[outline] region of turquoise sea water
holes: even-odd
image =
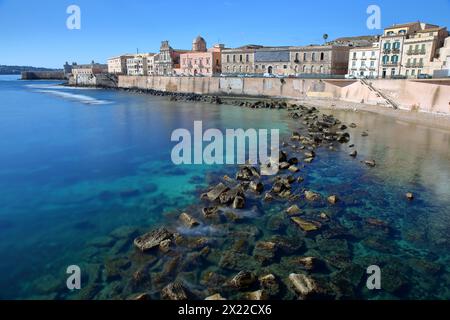
[[[124,242],[114,241],[111,232],[125,226],[144,232],[161,223],[172,223],[171,213],[197,203],[200,191],[216,180],[215,172],[226,173],[233,168],[212,166],[174,166],[170,160],[172,130],[179,128],[192,129],[194,120],[202,120],[205,128],[279,128],[283,134],[288,134],[298,126],[284,111],[247,109],[198,103],[171,102],[166,98],[104,90],[64,88],[51,81],[30,82],[17,80],[13,77],[0,76],[0,285],[0,299],[32,298],[51,299],[81,298],[65,289],[66,267],[73,264],[102,275],[105,259],[132,253],[131,236]],[[379,115],[339,111],[332,112],[345,123],[355,122],[359,127],[350,131],[360,159],[376,159],[378,167],[371,169],[348,156],[348,147],[342,146],[336,151],[320,150],[316,161],[301,174],[305,179],[303,187],[327,194],[337,194],[345,200],[335,208],[301,205],[306,210],[326,210],[340,226],[349,229],[352,236],[335,249],[328,241],[307,242],[308,253],[325,257],[331,252],[350,256],[352,263],[362,266],[378,263],[387,268],[386,279],[394,289],[375,293],[358,288],[356,296],[360,298],[379,299],[387,298],[414,299],[450,299],[450,132],[403,123]],[[131,290],[118,289],[126,279],[106,279],[100,275],[94,292],[88,298],[124,298]],[[253,222],[268,236],[264,227],[274,212],[280,212],[285,204],[275,204],[268,206],[257,206],[261,216]],[[376,218],[387,222],[391,229],[388,234],[375,232],[364,225],[365,218]],[[405,192],[415,192],[416,198],[412,203],[405,200]],[[360,137],[363,130],[369,131],[369,137]],[[202,268],[210,267],[207,262]]]

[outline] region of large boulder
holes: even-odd
[[[187,213],[182,213],[179,218],[182,223],[187,227],[189,228],[193,228],[199,225],[200,224],[197,220]]]
[[[139,237],[134,240],[134,245],[144,252],[160,246],[161,242],[165,240],[169,239],[172,237],[172,233],[170,233],[167,229],[163,228],[159,228],[154,230]]]
[[[218,200],[221,195],[222,194],[230,189],[222,183],[220,183],[214,187],[207,193],[206,194],[207,199],[212,202]]]

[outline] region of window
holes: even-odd
[[[414,76],[416,71],[414,68],[411,73],[412,76]]]
[[[419,66],[423,66],[423,58],[420,58],[419,62]]]
[[[389,56],[386,55],[382,57],[384,58],[381,60],[383,60],[383,64],[387,64],[389,59]]]
[[[295,55],[295,60],[298,61],[299,59],[299,55],[297,52]]]
[[[314,73],[315,69],[314,71],[314,66],[311,66],[311,73]]]
[[[366,66],[366,61],[362,60],[364,61],[361,61],[361,66],[364,67]]]
[[[399,57],[398,55],[395,55],[391,57],[391,62],[394,63],[398,63]]]
[[[312,53],[312,58],[311,56],[312,61],[315,61],[316,55],[315,53]]]
[[[366,56],[366,52],[364,50],[362,53],[362,57],[365,57]]]
[[[353,59],[356,59],[357,58],[357,54],[355,51],[353,54]]]
[[[406,70],[406,75],[408,78],[409,74],[409,70]]]
[[[370,64],[371,67],[374,67],[375,66],[375,62],[373,61],[371,61]]]
[[[303,60],[306,61],[307,59],[307,53],[304,53],[303,56]]]
[[[324,55],[323,51],[320,55],[320,60],[323,61],[324,59]]]
[[[371,54],[372,57],[375,57],[376,53],[375,51],[372,51]]]
[[[233,55],[233,60],[234,64],[236,61],[236,57],[237,56]]]
[[[324,70],[324,67],[322,66],[320,66],[320,71],[318,71],[322,74]]]
[[[306,66],[304,64],[303,68],[302,72],[303,70],[303,73],[306,73]]]
[[[243,57],[244,56],[240,55],[240,60],[241,64],[243,61]]]
[[[283,65],[283,69],[287,69],[287,65]]]
[[[357,66],[356,65],[356,61],[353,61],[352,64],[353,67]]]
[[[395,50],[399,50],[400,48],[400,42],[396,41],[393,45],[393,49]]]
[[[391,46],[391,44],[387,42],[387,43],[384,44],[384,50],[390,50]]]
[[[391,70],[391,76],[395,76],[395,72],[396,70],[397,69],[393,68]]]
[[[227,55],[227,63],[231,62],[230,61],[230,55]]]
[[[249,60],[249,55],[247,53],[246,57],[246,61],[248,64]]]

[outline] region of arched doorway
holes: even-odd
[[[273,68],[274,67],[270,66],[268,68],[268,74],[272,74],[273,72]]]

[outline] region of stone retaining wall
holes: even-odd
[[[284,79],[274,78],[202,77],[119,76],[118,88],[150,89],[169,92],[192,93],[211,95],[224,95],[266,97],[293,99],[322,98],[327,99],[339,99],[345,101],[388,106],[385,99],[376,91],[377,89],[403,109],[427,112],[450,114],[450,80],[375,80],[369,81],[374,90],[357,80],[307,79],[300,79],[288,78]]]

